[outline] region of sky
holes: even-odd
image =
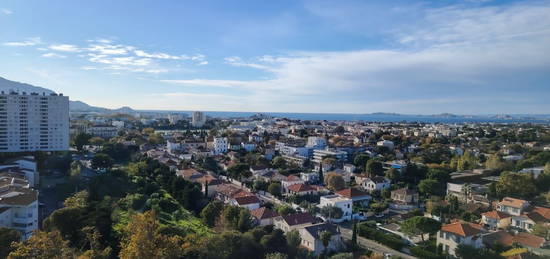
[[[550,1],[445,0],[433,1],[393,0],[368,1],[328,0],[227,1],[111,0],[78,1],[70,0],[1,0],[0,5],[0,77],[45,87],[91,105],[112,108],[129,106],[135,109],[282,112],[353,113],[392,112],[410,114],[435,114],[444,113],[467,114],[538,114],[550,112]]]

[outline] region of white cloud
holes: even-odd
[[[33,46],[37,45],[42,44],[41,38],[39,37],[31,37],[33,38],[28,38],[27,40],[19,42],[8,42],[2,44],[6,46],[18,47]]]
[[[66,56],[55,53],[49,52],[51,53],[46,53],[41,55],[42,57],[49,58],[66,58]]]
[[[255,63],[248,62],[244,62],[240,57],[236,56],[231,56],[233,57],[228,57],[224,58],[225,63],[233,66],[242,67],[249,67],[259,69],[268,69],[268,66],[263,65]]]
[[[522,107],[506,105],[510,99],[504,89],[521,90],[522,85],[531,83],[525,73],[538,73],[538,77],[545,77],[550,67],[550,12],[549,4],[513,4],[505,7],[481,7],[428,9],[418,23],[411,22],[408,26],[394,29],[396,47],[391,49],[321,52],[298,52],[279,57],[265,56],[254,58],[255,62],[248,62],[237,56],[224,58],[224,62],[230,65],[257,68],[270,74],[270,78],[253,80],[235,80],[196,78],[177,80],[161,80],[166,83],[177,84],[187,87],[203,87],[205,91],[220,88],[231,88],[252,95],[245,100],[255,103],[246,108],[267,111],[275,109],[293,111],[297,108],[301,111],[380,111],[375,109],[395,110],[406,108],[406,112],[425,112],[430,105],[429,100],[439,103],[449,102],[464,111],[472,108],[474,113],[480,113],[474,107],[490,101],[498,102],[509,110]],[[458,106],[466,103],[470,105],[463,107]],[[418,96],[426,96],[422,101]]]
[[[77,46],[69,44],[53,44],[55,45],[51,45],[48,47],[52,50],[64,52],[79,52],[81,51]]]
[[[13,12],[10,10],[5,8],[1,8],[3,9],[0,9],[0,12],[6,15],[11,15]]]

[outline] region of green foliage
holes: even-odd
[[[499,180],[496,184],[496,192],[498,197],[513,196],[511,197],[528,198],[533,197],[537,192],[537,188],[533,176],[528,174],[515,173],[511,172],[503,172],[500,176]]]
[[[113,165],[114,161],[109,155],[102,153],[97,153],[92,159],[91,164],[93,169],[108,169]]]
[[[277,213],[280,215],[284,216],[296,213],[295,209],[288,205],[277,205],[276,208]]]
[[[368,239],[372,239],[381,243],[396,250],[399,250],[405,245],[402,239],[398,236],[392,234],[388,234],[378,230],[374,227],[368,225],[370,223],[364,222],[359,224],[358,225],[358,235]]]
[[[417,235],[422,235],[423,240],[423,234],[427,233],[431,234],[435,234],[441,227],[441,223],[435,220],[428,218],[420,216],[416,216],[406,220],[402,222],[401,227],[404,233],[406,233],[412,236]]]
[[[488,249],[484,248],[475,248],[471,246],[467,245],[459,245],[456,249],[455,251],[456,255],[460,258],[479,258],[494,259],[498,259],[502,258],[500,255]]]
[[[282,157],[280,156],[276,156],[278,157],[273,158],[272,163],[271,163],[274,168],[281,169],[285,169],[287,168],[287,164],[286,160]]]
[[[366,164],[366,172],[367,172],[374,175],[382,175],[384,171],[382,163],[376,160],[368,160],[368,161]]]
[[[447,258],[443,255],[439,255],[435,253],[429,251],[419,246],[414,246],[410,248],[411,254],[419,258],[428,259],[443,259]]]
[[[200,215],[203,220],[204,223],[210,227],[213,227],[215,224],[217,219],[220,215],[222,210],[223,210],[223,205],[221,202],[217,201],[212,201],[201,211]]]
[[[6,258],[11,251],[13,251],[13,250],[11,246],[12,242],[19,242],[21,238],[21,234],[17,230],[0,227],[0,258]]]
[[[282,187],[280,183],[278,182],[271,182],[273,183],[269,184],[268,189],[267,189],[269,193],[275,196],[279,196],[281,195],[281,191]]]
[[[360,154],[356,155],[353,161],[355,166],[358,168],[365,168],[368,161],[369,161],[370,158],[371,157],[366,154]]]
[[[73,139],[73,143],[75,147],[76,147],[78,151],[82,151],[84,145],[88,145],[91,137],[92,136],[88,134],[81,132],[83,133],[78,133]]]
[[[242,163],[238,163],[234,165],[229,167],[227,170],[229,174],[229,176],[235,179],[237,179],[239,180],[243,178],[247,178],[251,176],[250,167],[248,164]]]
[[[342,218],[343,214],[343,212],[341,208],[335,206],[329,205],[328,206],[322,207],[320,211],[321,215],[328,219],[338,219]]]
[[[329,173],[325,179],[325,182],[327,186],[330,190],[337,191],[344,189],[346,186],[345,180],[344,179],[340,174],[334,173]]]

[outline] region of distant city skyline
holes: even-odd
[[[79,2],[63,0],[53,2],[8,0],[0,2],[0,77],[44,87],[94,106],[113,108],[129,106],[135,109],[158,110],[347,113],[392,112],[406,114],[541,114],[550,112],[550,1],[499,1],[481,0],[459,1],[233,1],[102,1]]]

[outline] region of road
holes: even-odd
[[[391,255],[400,257],[406,259],[415,259],[416,257],[400,252],[385,246],[372,240],[357,236],[357,240],[360,246],[375,252],[386,254],[391,254]],[[341,226],[340,229],[342,237],[346,239],[351,240],[352,238],[352,230],[348,228],[345,228]]]

